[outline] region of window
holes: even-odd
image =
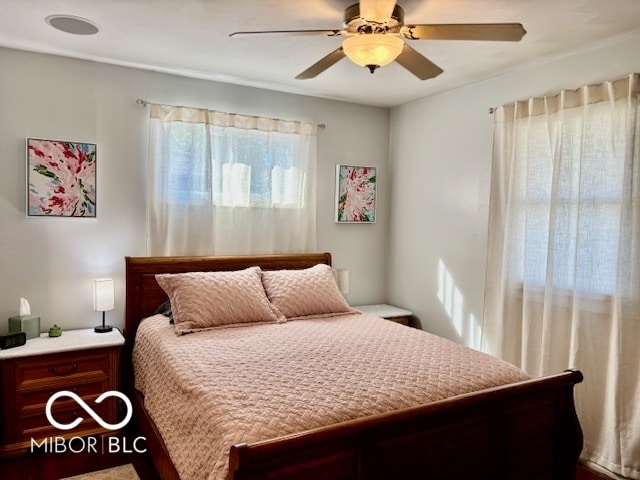
[[[517,275],[524,284],[543,286],[549,284],[559,291],[571,291],[594,294],[611,294],[615,291],[625,172],[625,150],[624,141],[616,148],[609,147],[614,133],[610,104],[591,105],[592,114],[585,117],[580,108],[565,110],[555,119],[540,115],[518,120],[515,125],[516,131],[515,154],[525,162],[515,179],[514,190],[517,194],[518,207],[515,216],[515,237],[521,239],[513,244],[519,249],[513,253],[523,260],[517,264]]]
[[[282,208],[303,208],[305,199],[307,160],[301,153],[300,135],[236,129],[230,127],[218,128],[205,125],[196,127],[182,122],[174,122],[168,128],[167,146],[170,160],[166,166],[167,200],[174,203],[200,205],[210,203],[215,206]]]
[[[315,251],[315,125],[307,123],[238,115],[214,111],[157,105],[151,105],[148,191],[147,195],[148,213],[147,253],[158,255],[191,255],[281,253]]]

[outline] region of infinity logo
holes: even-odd
[[[99,404],[106,398],[114,396],[119,398],[124,401],[127,407],[127,413],[124,420],[116,424],[111,424],[106,422],[75,393],[68,391],[59,391],[50,397],[46,405],[46,416],[51,425],[61,430],[69,430],[75,428],[84,418],[80,417],[68,424],[62,424],[56,421],[52,416],[51,409],[54,401],[61,397],[67,397],[71,398],[83,409],[102,427],[109,430],[116,430],[121,428],[127,424],[131,418],[132,414],[132,405],[129,399],[123,393],[116,391],[109,391],[102,394],[94,401]]]

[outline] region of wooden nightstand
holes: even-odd
[[[32,439],[40,442],[49,437],[62,437],[67,438],[97,435],[113,432],[103,428],[71,398],[66,396],[56,400],[52,406],[52,416],[58,422],[67,424],[79,417],[85,418],[72,430],[59,430],[50,424],[46,416],[46,404],[51,395],[62,390],[73,392],[81,398],[106,422],[113,424],[118,423],[119,400],[112,398],[105,399],[101,404],[96,404],[95,399],[104,392],[118,390],[120,383],[120,359],[124,338],[118,330],[106,333],[97,333],[90,329],[64,331],[60,337],[50,337],[46,334],[27,341],[26,345],[0,351],[0,383],[2,390],[0,401],[0,457],[8,457],[26,454],[32,449]]]
[[[377,304],[373,305],[367,305],[353,306],[354,309],[386,319],[405,325],[409,326],[412,312],[401,308],[385,304]]]

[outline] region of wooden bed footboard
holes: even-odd
[[[268,441],[232,446],[230,456],[230,480],[274,479],[281,480],[325,479],[330,480],[460,479],[489,480],[574,480],[576,463],[582,447],[582,434],[574,408],[573,387],[583,379],[580,371],[570,370],[561,374],[485,390],[406,410],[370,417]]]

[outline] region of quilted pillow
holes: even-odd
[[[261,280],[261,270],[257,266],[238,271],[212,272],[193,272],[181,274],[156,274],[156,280],[169,297],[174,320],[176,333],[180,335],[196,331],[252,323],[271,323],[285,320],[274,311],[265,293]]]
[[[279,270],[262,272],[262,281],[268,297],[271,302],[282,315],[288,319],[309,316],[348,313],[353,311],[349,306],[340,292],[331,267],[322,263],[310,268],[299,270]]]

